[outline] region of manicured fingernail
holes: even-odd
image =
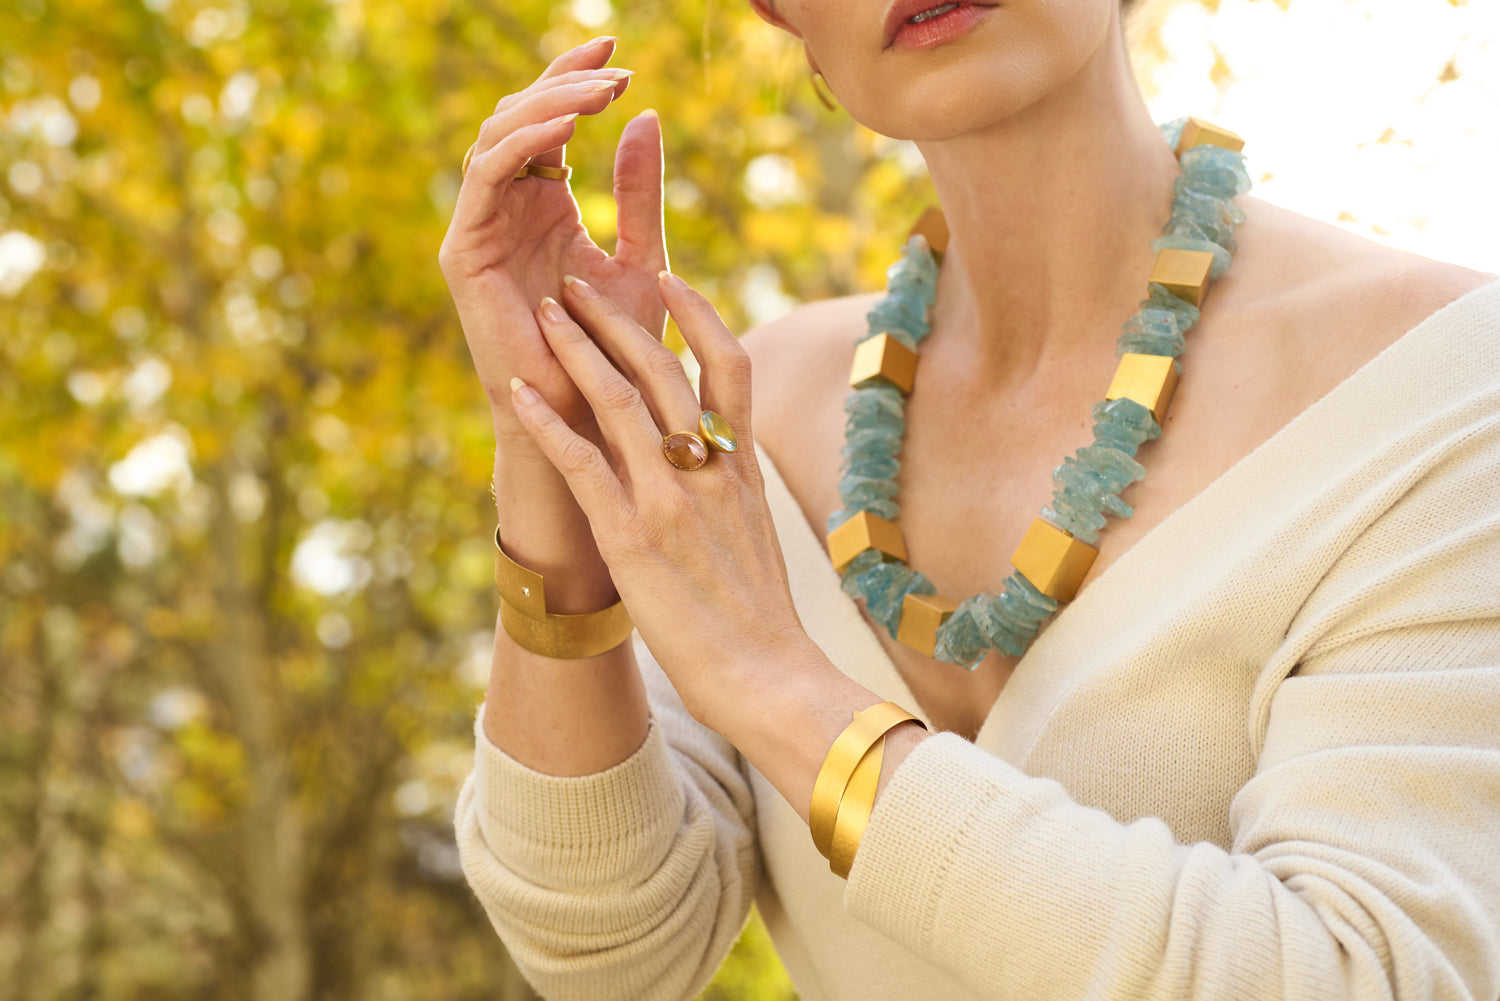
[[[566,287],[576,296],[580,298],[593,298],[599,294],[586,282],[572,275],[564,275],[563,280]]]
[[[536,402],[539,398],[538,394],[518,377],[513,377],[510,382],[510,388],[516,399],[522,403],[528,405]]]
[[[662,286],[677,289],[681,289],[686,288],[686,283],[679,277],[667,270],[663,270],[659,272],[659,280]]]
[[[617,81],[625,79],[635,75],[636,71],[627,69],[617,68],[605,68],[600,70],[590,71],[590,77],[598,79],[607,79]]]
[[[599,36],[586,43],[583,47],[590,47],[602,45],[606,43],[617,43],[619,40],[618,36]]]
[[[658,118],[659,116],[657,110],[648,108],[642,112],[638,117],[645,117]]]
[[[578,117],[578,113],[573,113],[555,118],[544,124],[548,125],[555,125],[570,122]]]
[[[591,94],[613,89],[617,86],[617,82],[605,79],[586,81],[575,85],[575,90],[580,93],[587,94]]]
[[[550,297],[543,297],[540,304],[540,312],[550,321],[556,323],[566,322],[568,318],[566,313],[556,301]]]

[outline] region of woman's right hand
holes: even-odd
[[[482,127],[438,259],[457,308],[476,369],[488,397],[501,448],[534,449],[516,421],[509,399],[510,378],[518,376],[538,390],[573,429],[597,444],[603,443],[590,407],[546,345],[533,315],[543,295],[559,299],[564,274],[577,275],[606,293],[660,340],[665,326],[665,310],[658,293],[657,274],[667,266],[662,223],[661,129],[654,113],[643,114],[626,124],[614,164],[619,233],[614,255],[605,254],[588,235],[567,182],[532,176],[517,180],[516,172],[527,163],[562,165],[565,142],[573,135],[576,116],[602,112],[628,86],[628,71],[603,68],[614,52],[615,39],[603,37],[562,54],[529,88],[503,98]]]

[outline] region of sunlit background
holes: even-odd
[[[799,49],[754,19],[740,0],[611,4],[610,0],[263,0],[14,0],[0,6],[0,986],[0,998],[330,998],[531,998],[460,877],[449,818],[472,754],[471,725],[493,646],[489,417],[435,263],[465,148],[497,97],[523,86],[559,51],[601,32],[623,37],[616,63],[640,71],[617,108],[583,126],[569,156],[583,216],[606,247],[614,235],[608,168],[621,123],[647,106],[661,109],[668,157],[667,218],[673,263],[741,330],[812,298],[874,289],[930,189],[914,147],[872,135],[814,100]],[[1484,271],[1500,272],[1500,204],[1491,187],[1500,158],[1500,4],[1489,0],[1148,0],[1128,22],[1139,75],[1158,121],[1195,113],[1243,134],[1256,195],[1389,244]],[[707,993],[712,998],[785,998],[792,994],[757,921]]]

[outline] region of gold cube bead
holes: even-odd
[[[1245,140],[1231,131],[1191,116],[1183,129],[1174,153],[1179,156],[1192,146],[1208,144],[1220,146],[1235,151],[1242,151]]]
[[[898,641],[929,656],[934,656],[937,631],[959,606],[959,601],[945,596],[909,593],[904,596],[902,612],[897,637]]]
[[[1106,400],[1129,398],[1150,410],[1158,425],[1162,425],[1178,381],[1178,373],[1171,357],[1128,353],[1121,356],[1116,372],[1105,395]]]
[[[1187,250],[1176,248],[1164,248],[1158,252],[1147,282],[1163,285],[1178,298],[1200,308],[1208,290],[1210,270],[1214,258],[1212,252]]]
[[[949,232],[945,216],[940,208],[930,205],[912,228],[908,236],[921,235],[925,237],[935,260],[940,264],[949,240]]]
[[[866,511],[860,511],[826,535],[831,561],[836,572],[842,574],[851,561],[866,550],[875,549],[881,552],[883,560],[906,561],[907,555],[903,533],[896,523]]]
[[[850,385],[856,389],[882,382],[891,385],[908,394],[912,391],[918,354],[888,333],[879,333],[861,342],[856,348],[850,374]]]
[[[1098,553],[1097,549],[1078,540],[1068,533],[1038,518],[1034,520],[1011,559],[1011,564],[1041,592],[1061,602],[1068,602],[1074,598]]]

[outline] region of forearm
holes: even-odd
[[[854,712],[887,700],[845,676],[810,639],[770,664],[747,665],[726,675],[744,680],[737,684],[727,684],[717,708],[705,722],[728,739],[778,790],[804,821],[808,821],[813,786],[831,745],[852,720]],[[918,724],[906,721],[888,732],[876,800],[909,752],[930,735]]]
[[[573,776],[598,773],[628,758],[644,741],[650,715],[632,644],[628,641],[594,657],[572,660],[550,658],[525,650],[504,631],[497,616],[495,644],[483,722],[485,734],[495,746],[526,766],[548,775]],[[495,490],[501,542],[508,556],[543,576],[549,613],[574,614],[604,609],[619,599],[606,567],[595,549],[588,523],[562,479],[542,456],[528,457],[520,448],[502,449],[495,465]]]

